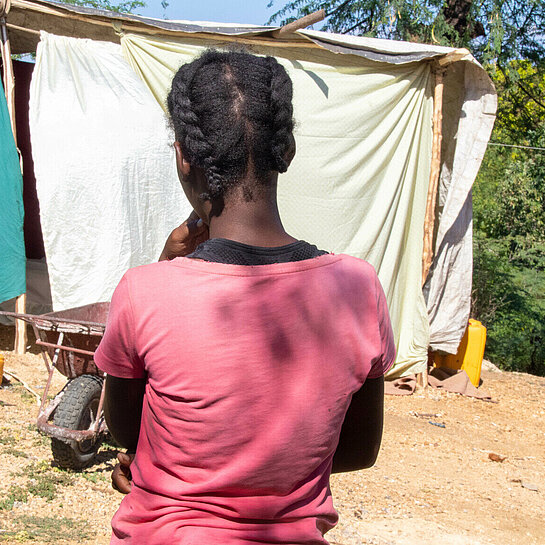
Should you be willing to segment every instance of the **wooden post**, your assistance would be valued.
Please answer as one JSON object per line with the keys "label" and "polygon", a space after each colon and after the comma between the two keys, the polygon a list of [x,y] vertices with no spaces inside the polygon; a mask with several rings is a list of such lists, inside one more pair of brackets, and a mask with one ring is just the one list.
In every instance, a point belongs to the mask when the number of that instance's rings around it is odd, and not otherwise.
{"label": "wooden post", "polygon": [[[1,51],[3,62],[3,81],[7,104],[14,140],[17,147],[16,119],[15,118],[15,81],[11,56],[11,50],[5,18],[9,12],[10,6],[10,0],[0,0],[0,17]],[[27,340],[27,334],[26,323],[22,320],[16,320],[15,325],[16,329],[14,350],[16,354],[24,354],[26,350]],[[26,313],[26,293],[16,297],[15,312],[22,313]]]}
{"label": "wooden post", "polygon": [[[432,158],[431,163],[424,226],[424,231],[422,265],[422,287],[426,280],[431,266],[434,252],[433,243],[436,201],[441,165],[442,123],[442,112],[444,84],[443,80],[446,69],[450,64],[466,59],[471,53],[466,49],[460,48],[452,51],[438,60],[432,70],[435,77],[433,123]],[[424,372],[417,374],[417,384],[426,389],[428,382],[428,362]]]}
{"label": "wooden post", "polygon": [[[425,282],[433,259],[433,238],[434,232],[436,199],[441,166],[442,121],[443,87],[444,89],[443,78],[446,69],[437,64],[433,71],[435,78],[434,96],[433,127],[432,155],[424,224],[423,254],[422,257],[422,286]],[[425,370],[421,373],[417,374],[417,384],[426,390],[428,383],[428,361]]]}
{"label": "wooden post", "polygon": [[433,132],[432,155],[424,224],[423,256],[422,257],[422,286],[425,282],[433,259],[433,239],[435,219],[435,213],[436,199],[441,166],[442,121],[443,87],[444,89],[443,78],[445,69],[441,67],[436,67],[434,71],[435,77],[433,124]]}

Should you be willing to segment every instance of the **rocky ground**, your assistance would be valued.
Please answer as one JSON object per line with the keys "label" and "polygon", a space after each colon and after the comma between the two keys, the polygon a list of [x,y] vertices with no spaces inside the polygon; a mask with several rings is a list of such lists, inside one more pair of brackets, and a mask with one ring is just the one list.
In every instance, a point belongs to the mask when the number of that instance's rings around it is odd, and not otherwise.
{"label": "rocky ground", "polygon": [[[483,373],[483,386],[498,403],[489,403],[429,389],[407,397],[387,397],[383,445],[376,465],[369,470],[333,476],[332,488],[340,518],[339,525],[326,536],[334,545],[476,545],[545,544],[545,378],[490,370]],[[109,444],[102,447],[96,464],[79,473],[62,470],[53,464],[49,439],[37,433],[35,423],[37,408],[35,398],[16,380],[0,390],[0,543],[107,544],[109,539],[109,522],[122,497],[109,484],[110,473],[115,461],[115,448]],[[15,356],[11,351],[13,329],[0,326],[0,354],[5,354],[5,369],[25,381],[31,389],[40,392],[47,377],[43,360],[35,349],[23,356]],[[55,389],[62,387],[64,377],[57,375],[54,382]]]}

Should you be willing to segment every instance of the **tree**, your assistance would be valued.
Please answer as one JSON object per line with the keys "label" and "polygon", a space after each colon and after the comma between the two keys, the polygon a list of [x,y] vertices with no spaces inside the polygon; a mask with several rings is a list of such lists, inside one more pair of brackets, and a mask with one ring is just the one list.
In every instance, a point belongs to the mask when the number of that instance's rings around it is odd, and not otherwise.
{"label": "tree", "polygon": [[[504,64],[511,60],[524,58],[536,63],[541,62],[545,52],[545,0],[482,0],[478,2],[471,0],[422,0],[417,2],[410,0],[291,0],[270,17],[270,22],[286,23],[320,9],[326,10],[326,19],[321,29],[339,33],[419,42],[458,47],[468,47],[481,62],[500,62]],[[270,0],[269,7],[273,6],[276,0]]]}
{"label": "tree", "polygon": [[545,71],[543,65],[524,60],[512,60],[504,67],[498,68],[492,73],[499,98],[497,116],[494,133],[494,138],[498,141],[513,144],[520,144],[539,147],[539,142],[543,140],[542,131],[537,128],[545,126]]}
{"label": "tree", "polygon": [[[499,94],[498,121],[493,133],[493,140],[508,141],[530,148],[489,146],[476,182],[473,195],[474,215],[474,257],[472,313],[488,326],[487,356],[506,368],[545,375],[545,112],[520,86],[506,84],[499,73],[497,83]],[[525,61],[513,61],[512,71],[518,70],[525,86],[531,84],[535,93],[542,93],[545,86],[545,75],[538,73]]]}

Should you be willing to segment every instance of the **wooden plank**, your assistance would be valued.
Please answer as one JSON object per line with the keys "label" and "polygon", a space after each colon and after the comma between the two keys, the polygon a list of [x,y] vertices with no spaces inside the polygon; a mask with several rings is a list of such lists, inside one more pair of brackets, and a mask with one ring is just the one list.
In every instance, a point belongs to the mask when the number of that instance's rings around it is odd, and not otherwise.
{"label": "wooden plank", "polygon": [[[16,319],[15,322],[16,329],[15,333],[15,337],[14,350],[16,354],[23,354],[26,352],[26,348],[28,340],[26,323],[24,320],[20,320]],[[26,313],[26,293],[16,298],[15,307],[15,313]]]}
{"label": "wooden plank", "polygon": [[446,68],[446,67],[454,62],[460,61],[470,56],[470,51],[464,48],[459,48],[449,53],[437,60],[437,64],[442,67]]}
{"label": "wooden plank", "polygon": [[294,33],[298,30],[303,29],[311,25],[321,21],[326,17],[325,9],[321,9],[285,25],[278,30],[275,31],[271,34],[276,38],[281,38],[290,35]]}

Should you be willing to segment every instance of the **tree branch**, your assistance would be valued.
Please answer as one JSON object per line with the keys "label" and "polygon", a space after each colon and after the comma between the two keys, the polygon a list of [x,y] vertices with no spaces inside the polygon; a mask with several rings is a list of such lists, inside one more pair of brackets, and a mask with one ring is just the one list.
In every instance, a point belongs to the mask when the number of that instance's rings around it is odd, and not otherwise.
{"label": "tree branch", "polygon": [[335,8],[331,11],[326,13],[326,17],[328,17],[343,9],[346,6],[352,2],[352,0],[347,0]]}
{"label": "tree branch", "polygon": [[532,100],[540,107],[545,109],[545,104],[532,95],[530,91],[526,89],[524,85],[519,81],[515,82],[519,88]]}
{"label": "tree branch", "polygon": [[353,26],[348,29],[341,32],[341,34],[346,34],[354,30],[364,23],[366,22],[366,18],[359,20],[354,26]]}

